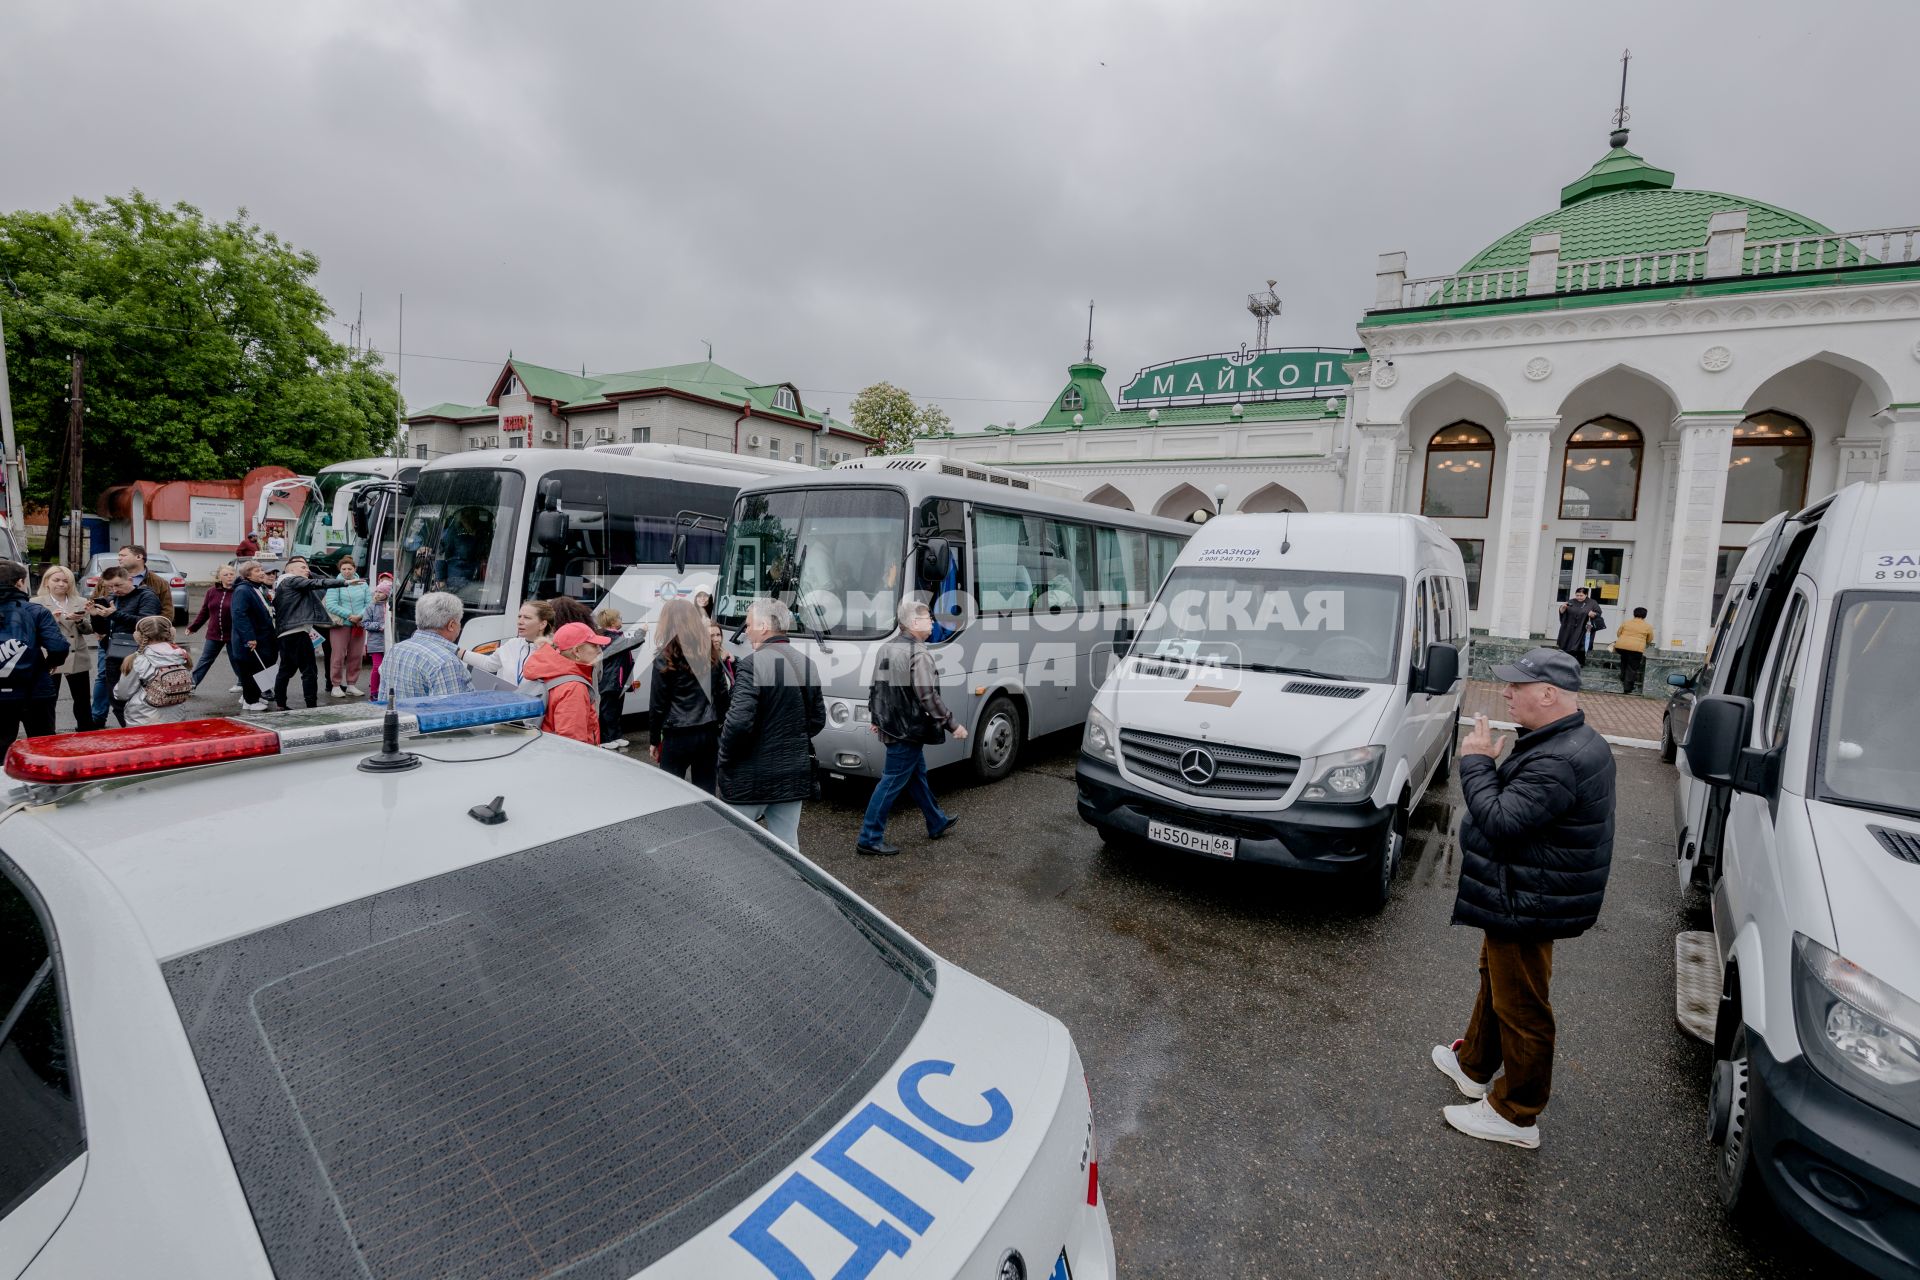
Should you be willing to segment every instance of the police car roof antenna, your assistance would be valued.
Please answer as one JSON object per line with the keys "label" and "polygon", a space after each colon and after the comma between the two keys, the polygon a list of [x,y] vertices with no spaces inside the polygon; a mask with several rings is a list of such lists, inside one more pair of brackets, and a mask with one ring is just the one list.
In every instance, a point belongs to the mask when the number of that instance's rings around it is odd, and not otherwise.
{"label": "police car roof antenna", "polygon": [[400,719],[396,707],[390,702],[385,714],[382,729],[382,747],[378,753],[364,758],[358,764],[359,770],[375,773],[406,771],[418,767],[421,763],[420,757],[399,750]]}

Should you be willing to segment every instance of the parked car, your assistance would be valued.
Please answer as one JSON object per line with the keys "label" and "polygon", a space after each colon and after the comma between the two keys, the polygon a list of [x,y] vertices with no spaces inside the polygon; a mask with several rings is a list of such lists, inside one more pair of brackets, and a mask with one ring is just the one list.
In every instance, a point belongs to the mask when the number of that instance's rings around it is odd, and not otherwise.
{"label": "parked car", "polygon": [[[185,578],[165,553],[149,554],[147,561],[149,573],[156,581],[153,585],[157,588],[159,582],[165,582],[170,589],[174,622],[178,625],[187,621],[187,586]],[[94,591],[105,568],[118,563],[117,552],[102,552],[92,556],[87,565],[81,588],[89,594]]]}

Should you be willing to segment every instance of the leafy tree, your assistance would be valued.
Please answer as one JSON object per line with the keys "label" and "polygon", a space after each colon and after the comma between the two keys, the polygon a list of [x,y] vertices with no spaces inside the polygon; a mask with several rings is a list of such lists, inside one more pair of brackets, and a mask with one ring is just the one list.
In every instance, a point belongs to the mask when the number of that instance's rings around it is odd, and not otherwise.
{"label": "leafy tree", "polygon": [[911,394],[885,381],[868,386],[856,395],[849,408],[850,419],[856,429],[879,440],[882,453],[902,453],[910,451],[914,440],[922,436],[946,431],[950,424],[949,416],[937,405],[917,406]]}
{"label": "leafy tree", "polygon": [[386,452],[396,435],[401,408],[397,388],[374,354],[352,352],[326,333],[331,310],[312,281],[319,261],[248,220],[245,210],[221,224],[184,203],[165,208],[137,191],[97,203],[78,198],[56,211],[0,214],[0,286],[18,436],[31,464],[28,499],[46,503],[62,485],[70,352],[85,355],[85,500],[127,479],[230,479],[257,465],[278,464],[306,473],[340,459]]}

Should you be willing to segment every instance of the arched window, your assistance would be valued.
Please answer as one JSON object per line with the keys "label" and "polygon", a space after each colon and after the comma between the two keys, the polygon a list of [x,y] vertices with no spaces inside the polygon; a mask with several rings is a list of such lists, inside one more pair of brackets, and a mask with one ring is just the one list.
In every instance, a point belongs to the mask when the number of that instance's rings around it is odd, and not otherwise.
{"label": "arched window", "polygon": [[1732,523],[1761,523],[1782,511],[1798,511],[1805,503],[1812,441],[1810,431],[1801,420],[1777,411],[1765,411],[1751,414],[1734,428],[1723,520]]}
{"label": "arched window", "polygon": [[1061,398],[1060,406],[1063,411],[1079,411],[1085,408],[1084,397],[1077,387],[1070,387]]}
{"label": "arched window", "polygon": [[1458,421],[1435,432],[1428,442],[1421,514],[1436,517],[1484,518],[1488,516],[1495,449],[1494,439],[1488,430],[1472,422]]}
{"label": "arched window", "polygon": [[776,391],[774,399],[774,407],[779,410],[790,412],[796,411],[797,403],[793,392],[790,388],[782,386]]}
{"label": "arched window", "polygon": [[1601,416],[1582,425],[1569,438],[1565,453],[1560,513],[1561,519],[1635,520],[1643,442],[1641,434],[1635,425],[1611,416]]}

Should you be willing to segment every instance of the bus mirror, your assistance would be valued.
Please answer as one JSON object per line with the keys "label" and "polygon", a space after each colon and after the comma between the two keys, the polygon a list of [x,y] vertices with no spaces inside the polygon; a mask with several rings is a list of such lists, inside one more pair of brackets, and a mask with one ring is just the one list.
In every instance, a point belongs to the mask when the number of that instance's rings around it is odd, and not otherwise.
{"label": "bus mirror", "polygon": [[1450,693],[1459,677],[1459,651],[1452,644],[1436,643],[1428,646],[1419,690],[1427,694],[1438,696]]}
{"label": "bus mirror", "polygon": [[326,527],[331,527],[333,523],[333,518],[331,512],[323,512],[320,517],[320,523]]}
{"label": "bus mirror", "polygon": [[562,480],[556,476],[548,476],[540,482],[538,491],[540,508],[544,511],[558,511],[562,505]]}
{"label": "bus mirror", "polygon": [[1137,635],[1132,618],[1123,612],[1115,625],[1113,647],[1117,659],[1125,657],[1134,642]]}
{"label": "bus mirror", "polygon": [[370,528],[372,521],[370,510],[370,495],[360,492],[350,501],[349,510],[350,525],[356,538],[365,541],[370,535]]}
{"label": "bus mirror", "polygon": [[556,510],[547,510],[539,513],[534,517],[531,530],[533,542],[541,548],[558,548],[566,543],[568,531],[568,521],[564,513]]}
{"label": "bus mirror", "polygon": [[949,542],[943,538],[934,537],[923,540],[919,545],[919,560],[918,571],[919,585],[924,589],[931,589],[943,585],[951,565],[952,554]]}
{"label": "bus mirror", "polygon": [[675,532],[671,546],[671,558],[677,573],[684,574],[687,568],[686,551],[687,540],[685,531],[682,529]]}
{"label": "bus mirror", "polygon": [[1751,699],[1725,695],[1702,697],[1689,718],[1685,751],[1692,776],[1713,786],[1726,786],[1740,792],[1772,798],[1777,788],[1782,751],[1747,747],[1755,709]]}

